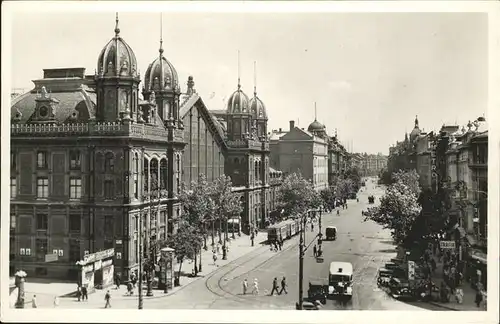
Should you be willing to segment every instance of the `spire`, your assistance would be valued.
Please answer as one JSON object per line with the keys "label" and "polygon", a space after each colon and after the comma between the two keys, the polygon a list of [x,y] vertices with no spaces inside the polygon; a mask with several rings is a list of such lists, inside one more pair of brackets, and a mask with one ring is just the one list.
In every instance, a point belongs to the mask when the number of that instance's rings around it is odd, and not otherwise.
{"label": "spire", "polygon": [[335,136],[337,139],[337,128],[335,128]]}
{"label": "spire", "polygon": [[416,115],[415,122],[415,128],[416,128],[420,127],[418,125],[418,115]]}
{"label": "spire", "polygon": [[315,117],[315,121],[317,121],[317,111],[316,102],[314,102],[314,109]]}
{"label": "spire", "polygon": [[160,13],[160,49],[159,47],[160,58],[160,60],[164,51],[163,48],[162,31],[163,27],[162,29],[162,13]]}
{"label": "spire", "polygon": [[254,96],[257,97],[256,82],[257,82],[256,79],[257,81],[256,72],[256,61],[254,61]]}
{"label": "spire", "polygon": [[238,49],[238,83],[237,87],[238,85],[238,91],[241,87],[240,80],[240,52]]}
{"label": "spire", "polygon": [[118,12],[116,12],[116,20],[115,31],[114,29],[115,33],[115,37],[118,37],[120,32],[119,25],[119,21]]}

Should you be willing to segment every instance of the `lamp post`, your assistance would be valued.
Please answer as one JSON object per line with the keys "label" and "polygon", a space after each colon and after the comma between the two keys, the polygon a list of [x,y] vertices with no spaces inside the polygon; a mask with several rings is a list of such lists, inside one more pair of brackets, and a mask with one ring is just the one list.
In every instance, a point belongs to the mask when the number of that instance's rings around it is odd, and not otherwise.
{"label": "lamp post", "polygon": [[[305,253],[310,246],[314,243],[314,239],[308,244],[310,245],[305,246],[305,237],[307,218],[309,211],[303,216],[300,223],[302,228],[300,229],[299,244],[299,300],[296,306],[297,310],[302,310],[303,294],[303,275],[304,257]],[[322,235],[320,232],[316,237],[320,240]]]}
{"label": "lamp post", "polygon": [[161,251],[162,263],[162,273],[164,276],[164,293],[168,293],[169,281],[171,286],[172,274],[172,263],[173,253],[176,251],[172,248],[166,247],[159,250]]}
{"label": "lamp post", "polygon": [[142,259],[143,253],[142,234],[143,230],[142,225],[142,212],[141,212],[138,217],[139,217],[138,222],[138,252],[139,250],[138,256],[139,260],[138,261],[139,265],[138,284],[138,309],[143,309],[143,296],[142,287],[143,277],[142,279],[143,273]]}

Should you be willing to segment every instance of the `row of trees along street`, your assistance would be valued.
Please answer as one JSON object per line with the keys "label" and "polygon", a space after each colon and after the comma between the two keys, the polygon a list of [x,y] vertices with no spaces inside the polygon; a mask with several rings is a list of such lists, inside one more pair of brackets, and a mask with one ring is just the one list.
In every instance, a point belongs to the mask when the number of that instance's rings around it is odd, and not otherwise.
{"label": "row of trees along street", "polygon": [[197,181],[193,181],[189,188],[184,185],[178,198],[183,206],[183,213],[177,221],[178,227],[176,232],[172,235],[168,235],[166,240],[160,240],[151,246],[150,256],[144,268],[151,269],[147,264],[153,264],[155,257],[155,251],[159,251],[164,247],[169,247],[175,249],[175,254],[179,264],[177,281],[179,285],[183,261],[187,259],[194,260],[194,276],[202,270],[201,261],[196,255],[201,255],[202,249],[208,250],[207,240],[211,239],[211,245],[213,250],[216,244],[221,244],[223,251],[227,251],[226,244],[231,238],[228,234],[228,219],[239,216],[242,210],[240,194],[232,192],[232,183],[230,177],[224,175],[209,183],[202,173]]}
{"label": "row of trees along street", "polygon": [[436,240],[438,234],[443,234],[447,226],[445,211],[449,206],[450,198],[450,194],[445,189],[441,190],[436,194],[429,190],[422,190],[419,186],[419,174],[414,170],[401,170],[392,174],[391,178],[391,182],[388,186],[385,193],[380,199],[380,205],[375,207],[369,208],[365,215],[365,220],[372,220],[386,228],[391,230],[394,243],[407,249],[418,249],[427,245],[430,240]]}

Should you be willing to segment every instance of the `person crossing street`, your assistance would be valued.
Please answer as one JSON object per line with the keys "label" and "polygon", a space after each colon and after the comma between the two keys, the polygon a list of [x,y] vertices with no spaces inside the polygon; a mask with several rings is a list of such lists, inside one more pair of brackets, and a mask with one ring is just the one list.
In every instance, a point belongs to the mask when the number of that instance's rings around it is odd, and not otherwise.
{"label": "person crossing street", "polygon": [[279,293],[280,296],[284,291],[286,295],[287,294],[287,290],[286,289],[287,285],[285,276],[284,276],[281,281],[281,289]]}
{"label": "person crossing street", "polygon": [[248,283],[247,279],[244,279],[243,284],[242,282],[243,290],[243,294],[246,295],[248,287]]}
{"label": "person crossing street", "polygon": [[276,291],[277,294],[279,294],[278,285],[277,277],[276,276],[273,280],[272,286],[273,286],[271,291],[270,296],[273,296],[274,295],[274,291]]}

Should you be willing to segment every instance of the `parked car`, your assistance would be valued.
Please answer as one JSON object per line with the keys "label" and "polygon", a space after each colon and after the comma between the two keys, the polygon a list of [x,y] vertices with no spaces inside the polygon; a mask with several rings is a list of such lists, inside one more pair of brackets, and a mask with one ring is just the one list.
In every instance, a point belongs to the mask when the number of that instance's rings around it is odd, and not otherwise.
{"label": "parked car", "polygon": [[414,296],[409,281],[405,279],[397,278],[393,277],[389,282],[389,285],[390,293],[393,298],[399,299],[403,299],[413,298]]}
{"label": "parked car", "polygon": [[328,283],[324,280],[315,280],[309,282],[308,297],[308,301],[312,302],[316,301],[320,301],[322,304],[326,304],[327,297],[328,291]]}
{"label": "parked car", "polygon": [[338,229],[334,226],[328,226],[327,228],[326,226],[325,232],[326,240],[336,240],[337,230]]}
{"label": "parked car", "polygon": [[382,287],[386,287],[388,286],[394,272],[385,268],[380,268],[378,272],[377,279],[377,285]]}

